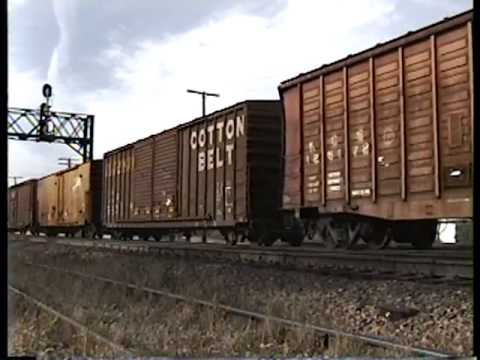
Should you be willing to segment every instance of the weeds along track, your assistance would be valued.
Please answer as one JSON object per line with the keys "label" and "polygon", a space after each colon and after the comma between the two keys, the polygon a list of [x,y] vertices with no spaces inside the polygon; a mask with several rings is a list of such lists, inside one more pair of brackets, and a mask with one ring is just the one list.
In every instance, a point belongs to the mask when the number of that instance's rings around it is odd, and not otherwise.
{"label": "weeds along track", "polygon": [[[453,355],[428,349],[404,345],[391,340],[373,336],[358,335],[343,331],[288,319],[278,317],[238,308],[227,305],[195,298],[153,288],[145,287],[108,278],[81,272],[73,271],[51,266],[31,263],[25,263],[23,265],[38,269],[55,272],[67,275],[104,283],[115,286],[122,287],[152,295],[166,297],[178,301],[185,302],[242,317],[279,324],[286,327],[301,328],[315,331],[319,333],[323,336],[341,337],[363,342],[369,345],[402,351],[408,354],[414,354],[426,356],[441,357],[449,357]],[[93,332],[92,332],[98,339],[106,343],[116,350],[118,350],[124,353],[130,353],[126,349]],[[64,320],[72,322],[72,320],[64,316],[53,312],[53,310],[33,299],[40,306],[60,317]],[[13,291],[21,295],[26,296],[13,287],[8,287]],[[77,322],[76,326],[80,326]]]}
{"label": "weeds along track", "polygon": [[[106,345],[112,349],[115,353],[130,356],[134,354],[131,351],[120,345],[103,336],[90,328],[80,323],[76,320],[71,317],[66,315],[62,313],[25,292],[11,285],[8,285],[8,290],[16,296],[22,297],[28,302],[36,306],[42,310],[68,324],[72,326],[76,329],[83,333],[85,338],[85,344],[87,340],[87,337],[92,337],[97,341]],[[85,350],[84,353],[85,356]]]}
{"label": "weeds along track", "polygon": [[60,245],[75,246],[130,253],[158,255],[174,257],[195,258],[217,261],[224,261],[254,265],[267,266],[306,271],[318,271],[322,273],[371,278],[408,280],[431,283],[463,285],[471,286],[473,278],[473,256],[470,248],[460,248],[454,249],[442,248],[420,251],[396,249],[390,249],[382,251],[331,251],[317,247],[293,248],[279,247],[263,248],[242,245],[236,247],[215,243],[204,244],[179,242],[160,243],[137,241],[93,240],[56,238],[26,237],[30,241],[42,243],[47,242]]}
{"label": "weeds along track", "polygon": [[[301,323],[319,325],[328,330],[342,329],[345,333],[362,335],[422,349],[437,349],[435,352],[468,355],[472,350],[473,308],[471,289],[461,286],[444,286],[397,280],[376,281],[326,275],[315,272],[286,271],[273,267],[258,267],[249,265],[193,259],[147,256],[88,247],[63,246],[56,243],[33,243],[21,241],[9,247],[10,259],[9,279],[15,286],[65,314],[71,314],[77,321],[130,350],[141,350],[135,355],[169,354],[175,356],[268,356],[274,353],[292,356],[322,355],[327,356],[366,355],[378,357],[405,356],[406,351],[369,345],[353,338],[333,336],[309,328],[287,325],[244,315],[235,316],[221,308],[188,302],[192,299]],[[21,305],[13,307],[21,317],[25,314],[24,328],[30,328],[31,319],[37,327],[43,324],[32,311],[25,313]],[[25,265],[25,263],[44,265],[85,275],[78,276],[51,269]],[[137,288],[158,290],[185,298],[169,297],[143,291]],[[115,283],[89,279],[89,275],[110,280]],[[81,340],[76,352],[82,349]],[[115,282],[133,285],[129,287]]]}

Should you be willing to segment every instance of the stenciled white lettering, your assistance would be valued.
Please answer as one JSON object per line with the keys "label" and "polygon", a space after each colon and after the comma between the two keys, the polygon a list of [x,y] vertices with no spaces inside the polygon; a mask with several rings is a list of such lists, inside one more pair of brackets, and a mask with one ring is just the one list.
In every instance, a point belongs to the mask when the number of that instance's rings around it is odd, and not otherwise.
{"label": "stenciled white lettering", "polygon": [[198,155],[198,171],[201,172],[205,170],[205,152],[199,152]]}
{"label": "stenciled white lettering", "polygon": [[208,142],[211,147],[213,144],[213,132],[215,127],[213,126],[215,125],[209,125],[207,129],[208,133]]}
{"label": "stenciled white lettering", "polygon": [[234,121],[233,119],[229,119],[228,121],[227,119],[226,132],[226,136],[228,140],[231,140],[233,138],[234,134],[235,126]]}
{"label": "stenciled white lettering", "polygon": [[198,143],[199,147],[204,147],[206,142],[206,138],[205,129],[201,129],[199,132],[198,139]]}
{"label": "stenciled white lettering", "polygon": [[237,116],[236,121],[236,136],[237,138],[244,135],[244,117],[243,115],[241,116]]}
{"label": "stenciled white lettering", "polygon": [[218,137],[218,143],[222,143],[223,141],[223,134],[224,122],[220,122],[216,124],[217,131]]}
{"label": "stenciled white lettering", "polygon": [[190,139],[190,143],[192,150],[195,150],[197,146],[197,133],[196,131],[192,133]]}
{"label": "stenciled white lettering", "polygon": [[227,159],[227,165],[231,165],[232,163],[232,152],[234,149],[234,144],[228,144],[226,145]]}
{"label": "stenciled white lettering", "polygon": [[245,115],[241,115],[228,119],[225,121],[219,121],[197,130],[191,131],[190,138],[190,146],[192,150],[198,149],[198,172],[220,168],[224,166],[231,166],[235,155],[235,148],[234,137],[238,138],[245,135]]}
{"label": "stenciled white lettering", "polygon": [[214,149],[209,149],[207,152],[207,169],[209,170],[214,168],[214,157],[213,159],[214,153]]}

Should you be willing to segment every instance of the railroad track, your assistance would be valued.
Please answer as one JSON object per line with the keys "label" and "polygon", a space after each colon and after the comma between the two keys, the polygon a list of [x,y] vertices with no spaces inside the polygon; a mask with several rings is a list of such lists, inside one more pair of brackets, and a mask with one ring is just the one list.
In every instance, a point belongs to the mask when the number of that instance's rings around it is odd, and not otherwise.
{"label": "railroad track", "polygon": [[72,326],[76,329],[84,334],[86,343],[86,337],[92,337],[98,341],[108,346],[113,350],[121,354],[129,356],[133,355],[131,351],[100,334],[69,316],[60,312],[52,307],[39,300],[30,294],[10,284],[8,286],[8,290],[16,296],[22,297],[28,302],[34,305],[49,314]]}
{"label": "railroad track", "polygon": [[380,252],[366,251],[358,252],[345,250],[333,251],[317,247],[294,248],[279,246],[265,248],[243,245],[234,247],[217,243],[158,242],[134,241],[94,240],[63,238],[26,237],[31,242],[47,242],[59,245],[73,246],[131,253],[191,258],[240,263],[265,266],[275,266],[288,269],[315,271],[331,274],[366,277],[380,279],[388,279],[411,280],[432,283],[466,285],[470,285],[473,278],[473,265],[472,252],[470,248],[451,249],[445,248],[417,251],[409,249],[401,251],[397,249],[387,250]]}
{"label": "railroad track", "polygon": [[[185,302],[204,307],[222,311],[226,313],[261,321],[268,321],[292,328],[301,328],[315,331],[324,336],[349,338],[370,345],[388,349],[393,349],[403,351],[408,354],[412,354],[435,357],[451,357],[454,355],[430,349],[405,345],[400,343],[394,339],[367,335],[355,334],[348,332],[307,323],[265,314],[210,301],[187,296],[149,287],[142,286],[88,273],[67,270],[63,268],[39,264],[23,262],[23,265],[32,267],[38,269],[59,273],[69,276],[105,283],[110,285],[123,287],[148,294],[165,297],[178,301]],[[80,328],[85,328],[73,319],[61,314],[50,307],[33,298],[33,297],[9,285],[9,289],[17,294],[22,296],[54,315]],[[116,344],[91,330],[86,329],[98,339],[116,349],[128,354],[128,350]]]}

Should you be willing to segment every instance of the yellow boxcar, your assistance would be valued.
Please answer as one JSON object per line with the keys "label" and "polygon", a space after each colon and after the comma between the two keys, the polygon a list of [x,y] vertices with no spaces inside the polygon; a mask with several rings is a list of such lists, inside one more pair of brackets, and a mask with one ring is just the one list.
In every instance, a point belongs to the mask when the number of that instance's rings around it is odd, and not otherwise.
{"label": "yellow boxcar", "polygon": [[101,232],[100,210],[101,202],[101,192],[102,160],[95,160],[72,168],[52,174],[39,180],[37,188],[38,210],[38,221],[40,230],[52,235],[61,232],[71,235],[82,229],[84,236],[92,236]]}

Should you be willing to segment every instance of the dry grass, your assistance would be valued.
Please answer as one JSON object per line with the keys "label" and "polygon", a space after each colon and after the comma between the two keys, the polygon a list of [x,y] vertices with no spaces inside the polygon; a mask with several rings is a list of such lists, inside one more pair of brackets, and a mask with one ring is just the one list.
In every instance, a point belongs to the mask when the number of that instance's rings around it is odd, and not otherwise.
{"label": "dry grass", "polygon": [[[369,347],[347,339],[327,339],[304,329],[287,329],[277,324],[253,321],[185,303],[176,303],[168,299],[95,282],[91,282],[56,273],[25,267],[12,260],[13,282],[50,305],[116,342],[134,351],[136,355],[195,356],[356,356],[399,356],[398,352]],[[333,327],[349,323],[351,314],[359,312],[357,328],[367,327],[368,320],[361,319],[374,311],[374,307],[368,304],[368,296],[350,304],[341,305],[337,298],[353,296],[336,281],[322,283],[322,292],[314,291],[317,283],[307,284],[312,278],[282,272],[219,264],[208,264],[192,261],[177,261],[146,257],[139,257],[58,247],[37,246],[25,248],[13,255],[12,259],[24,259],[74,270],[83,271],[209,300],[214,299],[226,304],[282,317]],[[83,337],[71,333],[49,332],[44,328],[51,323],[39,311],[32,321],[32,310],[27,306],[20,307],[15,305],[16,318],[9,326],[11,351],[17,354],[25,350],[35,353],[50,348],[70,354],[80,354],[84,351],[91,356],[109,356],[109,349],[93,343],[84,350]],[[28,336],[30,326],[35,327],[36,339],[43,338],[43,343],[31,344],[20,335]],[[383,323],[384,328],[392,325]],[[392,324],[396,329],[400,324]],[[397,337],[402,340],[402,332]]]}

